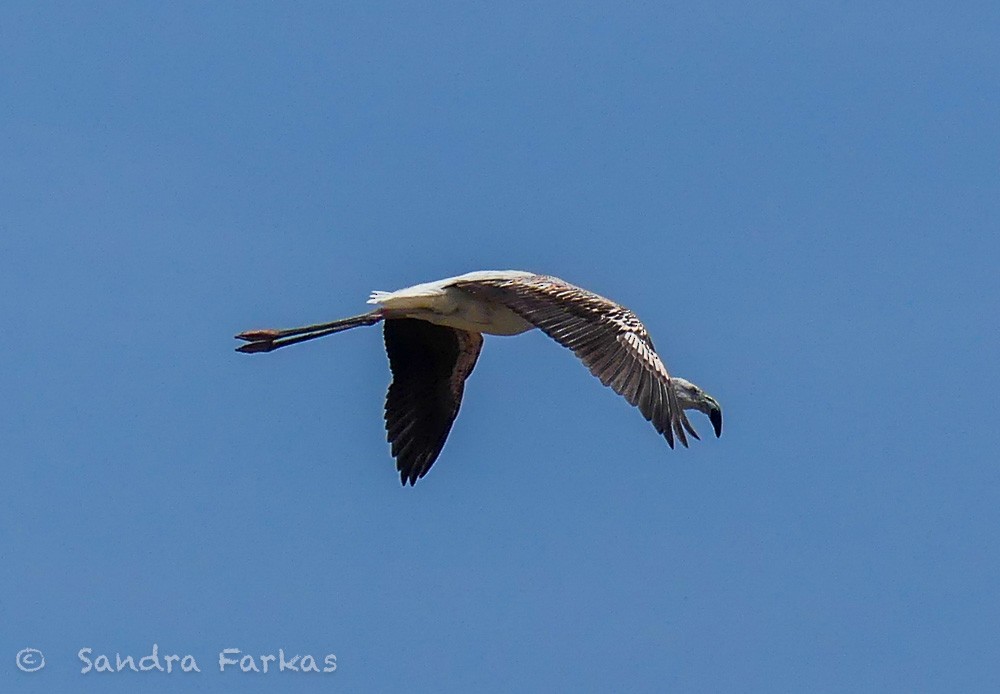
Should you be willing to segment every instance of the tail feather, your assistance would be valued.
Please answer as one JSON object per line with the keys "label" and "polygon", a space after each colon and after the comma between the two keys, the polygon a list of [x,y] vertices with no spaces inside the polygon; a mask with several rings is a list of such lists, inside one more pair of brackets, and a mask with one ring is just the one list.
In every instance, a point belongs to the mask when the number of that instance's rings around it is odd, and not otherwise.
{"label": "tail feather", "polygon": [[389,296],[393,292],[379,291],[381,290],[376,290],[371,292],[370,296],[367,302],[369,304],[377,304],[382,302],[385,297]]}

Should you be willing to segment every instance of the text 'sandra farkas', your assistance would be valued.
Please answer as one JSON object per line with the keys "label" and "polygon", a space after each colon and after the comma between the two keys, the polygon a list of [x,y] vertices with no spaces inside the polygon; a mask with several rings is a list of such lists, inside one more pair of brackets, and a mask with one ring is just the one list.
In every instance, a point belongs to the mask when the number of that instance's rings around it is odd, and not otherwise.
{"label": "text 'sandra farkas'", "polygon": [[76,655],[81,665],[80,674],[136,672],[201,673],[204,665],[210,672],[217,667],[219,672],[269,673],[306,673],[329,674],[337,671],[337,656],[332,653],[320,655],[297,653],[280,648],[274,653],[248,653],[238,648],[224,648],[211,656],[198,658],[194,654],[168,653],[160,651],[158,644],[154,643],[150,651],[142,656],[118,652],[112,654],[97,652],[91,647],[80,648]]}

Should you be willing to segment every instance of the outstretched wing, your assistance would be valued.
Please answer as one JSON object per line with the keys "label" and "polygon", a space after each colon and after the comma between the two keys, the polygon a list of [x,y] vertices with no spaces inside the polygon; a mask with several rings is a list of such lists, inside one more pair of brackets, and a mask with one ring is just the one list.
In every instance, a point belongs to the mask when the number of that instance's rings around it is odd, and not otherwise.
{"label": "outstretched wing", "polygon": [[392,375],[385,406],[387,437],[403,483],[415,484],[416,480],[424,476],[438,457],[459,410],[466,380],[474,367],[484,341],[480,334],[458,330],[415,319],[391,319],[384,322],[384,338]]}
{"label": "outstretched wing", "polygon": [[668,373],[656,352],[644,326],[631,311],[608,299],[553,277],[536,275],[522,278],[459,281],[454,286],[472,295],[503,304],[564,346],[572,350],[604,385],[609,386],[640,411],[666,439],[670,446],[674,447],[674,433],[684,446],[688,445],[685,429],[697,438],[676,396]]}

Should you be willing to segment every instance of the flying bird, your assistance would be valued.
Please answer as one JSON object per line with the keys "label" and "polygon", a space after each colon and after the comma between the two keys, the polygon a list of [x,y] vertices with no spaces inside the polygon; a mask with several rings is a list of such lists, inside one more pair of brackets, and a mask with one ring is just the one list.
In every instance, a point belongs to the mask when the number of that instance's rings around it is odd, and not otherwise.
{"label": "flying bird", "polygon": [[687,434],[700,438],[686,417],[685,409],[696,409],[708,415],[717,437],[721,435],[722,413],[717,401],[691,382],[669,375],[642,323],[630,310],[608,299],[554,277],[527,272],[510,270],[473,272],[391,292],[373,291],[367,303],[380,306],[367,313],[330,322],[283,330],[251,330],[235,336],[247,343],[236,349],[245,353],[265,352],[354,328],[383,323],[384,339],[392,376],[385,407],[387,438],[403,484],[412,485],[426,474],[440,454],[460,407],[465,382],[473,370],[483,344],[483,334],[511,336],[537,328],[574,352],[595,376],[637,408],[673,449],[675,438],[688,447]]}

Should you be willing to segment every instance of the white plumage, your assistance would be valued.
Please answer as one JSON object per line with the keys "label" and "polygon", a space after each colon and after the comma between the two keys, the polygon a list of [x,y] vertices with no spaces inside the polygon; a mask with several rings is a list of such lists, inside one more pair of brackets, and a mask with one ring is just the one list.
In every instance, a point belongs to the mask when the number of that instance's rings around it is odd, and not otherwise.
{"label": "white plumage", "polygon": [[414,318],[457,329],[485,334],[512,336],[531,330],[534,326],[501,303],[476,298],[458,287],[463,283],[528,279],[534,274],[522,271],[508,270],[504,271],[477,271],[450,278],[416,285],[392,292],[373,291],[367,303],[382,305],[386,310],[403,317]]}

